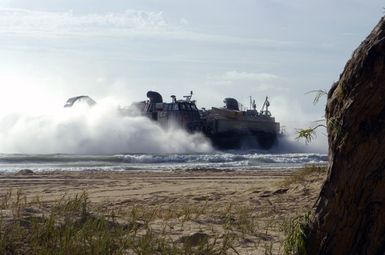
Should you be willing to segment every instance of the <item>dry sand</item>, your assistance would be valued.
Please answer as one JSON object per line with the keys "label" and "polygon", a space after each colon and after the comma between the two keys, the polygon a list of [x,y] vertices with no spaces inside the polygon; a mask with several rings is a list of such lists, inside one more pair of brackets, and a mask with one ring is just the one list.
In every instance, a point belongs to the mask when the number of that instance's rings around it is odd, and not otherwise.
{"label": "dry sand", "polygon": [[69,172],[61,171],[42,173],[36,173],[0,174],[0,196],[11,190],[21,189],[28,199],[38,196],[40,201],[49,203],[57,201],[64,195],[73,195],[86,191],[92,204],[109,212],[113,211],[120,215],[127,211],[139,206],[148,210],[171,210],[178,211],[189,210],[189,218],[184,211],[178,218],[168,220],[169,227],[165,230],[164,219],[154,219],[151,223],[153,228],[165,231],[174,240],[178,240],[182,237],[197,232],[207,233],[210,238],[215,237],[221,239],[225,230],[221,216],[230,210],[234,221],[239,221],[243,217],[243,221],[253,219],[254,229],[248,230],[240,223],[231,227],[232,231],[240,234],[234,244],[235,250],[228,253],[249,254],[261,254],[268,253],[279,254],[283,253],[282,243],[284,238],[282,227],[290,218],[310,210],[315,202],[318,195],[324,174],[316,173],[300,177],[293,175],[293,171],[260,171],[216,172],[210,171],[188,172],[97,172],[93,171],[77,172]]}

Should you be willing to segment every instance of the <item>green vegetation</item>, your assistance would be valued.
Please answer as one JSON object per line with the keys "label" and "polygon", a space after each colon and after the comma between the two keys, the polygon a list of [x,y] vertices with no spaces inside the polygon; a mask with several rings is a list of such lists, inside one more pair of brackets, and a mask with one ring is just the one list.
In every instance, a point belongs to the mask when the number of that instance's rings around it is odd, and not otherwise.
{"label": "green vegetation", "polygon": [[320,98],[324,97],[322,96],[327,96],[328,92],[325,90],[321,90],[321,89],[319,90],[313,90],[306,93],[304,94],[315,94],[314,101],[313,99],[313,104],[317,104],[319,102]]}
{"label": "green vegetation", "polygon": [[[304,139],[306,144],[309,143],[315,138],[316,134],[316,130],[321,127],[326,128],[328,128],[323,124],[317,124],[312,127],[300,129],[297,130],[297,135],[296,139],[298,140],[300,139]],[[327,91],[323,90],[314,90],[306,93],[307,94],[315,94],[314,101],[313,99],[313,104],[317,104],[322,97],[327,96]],[[315,123],[325,122],[325,119],[323,119],[315,121]]]}
{"label": "green vegetation", "polygon": [[313,127],[297,130],[297,135],[296,139],[304,139],[306,144],[311,142],[315,137],[315,131],[318,126],[317,127]]}
{"label": "green vegetation", "polygon": [[[281,230],[285,233],[285,238],[283,243],[283,247],[284,253],[288,255],[295,254],[306,255],[306,246],[307,234],[309,233],[310,219],[311,212],[307,212],[298,216],[294,216],[284,220],[281,225]],[[321,180],[325,175],[327,170],[326,166],[309,165],[297,171],[286,179],[282,184],[283,186],[288,187],[294,185],[298,185],[302,187],[305,194],[309,193],[309,184],[315,180]]]}
{"label": "green vegetation", "polygon": [[339,139],[342,135],[342,130],[341,126],[335,117],[333,117],[329,119],[327,125],[328,123],[328,129],[332,131],[332,134],[334,134],[336,139]]}
{"label": "green vegetation", "polygon": [[283,226],[283,230],[286,236],[284,243],[284,250],[285,254],[296,254],[305,255],[307,254],[306,249],[306,243],[307,235],[309,231],[310,216],[310,212],[303,215],[295,217],[287,221]]}

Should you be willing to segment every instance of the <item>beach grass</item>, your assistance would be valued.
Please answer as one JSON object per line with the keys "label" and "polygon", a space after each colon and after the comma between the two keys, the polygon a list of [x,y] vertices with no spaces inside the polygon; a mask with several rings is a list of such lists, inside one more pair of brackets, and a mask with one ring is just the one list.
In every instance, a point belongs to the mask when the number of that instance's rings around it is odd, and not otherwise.
{"label": "beach grass", "polygon": [[[269,211],[262,211],[251,203],[240,204],[236,201],[229,201],[223,204],[211,203],[206,197],[199,198],[197,203],[183,203],[151,205],[131,204],[123,208],[113,209],[105,205],[91,202],[86,191],[73,195],[64,195],[54,201],[43,201],[37,196],[28,199],[21,190],[10,190],[0,196],[0,254],[164,254],[242,254],[246,251],[257,254],[293,254],[304,247],[306,216],[309,208],[297,208],[291,213],[276,212],[274,208],[279,205],[280,200],[276,198],[277,205],[272,205]],[[311,182],[325,173],[325,168],[310,166],[297,171],[285,179],[281,185],[286,189],[301,187],[309,191]]]}
{"label": "beach grass", "polygon": [[[51,206],[37,204],[38,198],[31,202],[24,198],[21,191],[17,191],[16,196],[9,192],[12,196],[3,197],[0,218],[0,254],[238,254],[235,243],[242,241],[250,241],[250,236],[257,237],[269,231],[265,229],[259,230],[258,219],[253,213],[253,209],[245,207],[236,208],[230,204],[223,208],[204,208],[184,205],[173,209],[156,207],[148,208],[135,206],[118,215],[114,211],[106,215],[105,211],[93,209],[86,192],[70,197],[64,197],[57,201]],[[186,235],[176,239],[172,234],[173,230],[187,228],[191,221],[200,224],[210,224],[204,221],[216,221],[211,232],[195,231],[191,234]],[[162,222],[160,227],[158,221]]]}

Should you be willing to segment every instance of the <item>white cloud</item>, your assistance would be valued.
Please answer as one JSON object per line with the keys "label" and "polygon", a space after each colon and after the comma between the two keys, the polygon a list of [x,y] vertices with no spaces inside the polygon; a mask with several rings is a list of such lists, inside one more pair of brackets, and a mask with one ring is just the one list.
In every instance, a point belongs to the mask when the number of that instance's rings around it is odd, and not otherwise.
{"label": "white cloud", "polygon": [[249,72],[232,70],[220,74],[209,76],[205,84],[205,88],[200,93],[204,96],[200,96],[206,107],[217,104],[212,102],[214,98],[212,95],[215,95],[215,99],[219,99],[227,97],[235,97],[241,104],[248,105],[251,96],[255,97],[258,105],[262,105],[266,95],[273,95],[280,94],[287,91],[287,79],[276,74],[261,72]]}
{"label": "white cloud", "polygon": [[272,89],[276,90],[284,88],[279,84],[284,81],[284,79],[275,74],[267,73],[245,72],[233,70],[234,71],[229,71],[221,75],[209,77],[208,84],[219,86],[225,86],[234,87],[235,84],[237,89],[240,86],[244,88],[252,87],[255,91],[264,91]]}
{"label": "white cloud", "polygon": [[36,11],[27,9],[5,8],[0,8],[0,35],[11,35],[34,37],[66,37],[70,36],[81,37],[89,36],[132,37],[155,37],[161,39],[168,39],[217,43],[240,44],[255,45],[263,47],[278,47],[282,48],[293,47],[297,47],[301,42],[273,40],[266,38],[241,37],[224,34],[216,34],[203,31],[196,31],[192,29],[193,25],[186,18],[181,18],[178,23],[172,24],[167,22],[162,12],[145,11],[137,10],[128,10],[120,12],[94,13],[80,15],[72,11],[63,12],[41,11]]}
{"label": "white cloud", "polygon": [[162,12],[151,12],[132,10],[128,10],[118,13],[91,14],[83,15],[77,15],[71,11],[67,12],[51,12],[35,11],[22,9],[0,8],[0,33],[5,34],[34,35],[58,36],[63,35],[110,35],[130,32],[134,33],[143,32],[151,33],[170,30],[170,28],[164,19]]}
{"label": "white cloud", "polygon": [[248,72],[228,71],[230,72],[226,72],[224,76],[222,77],[226,80],[234,81],[243,80],[255,81],[262,82],[266,82],[273,81],[278,79],[280,78],[276,75],[267,73],[258,73]]}
{"label": "white cloud", "polygon": [[189,25],[189,21],[187,19],[183,18],[181,18],[180,21],[181,24],[184,25]]}
{"label": "white cloud", "polygon": [[10,0],[0,0],[0,6],[8,6],[8,4],[12,1]]}

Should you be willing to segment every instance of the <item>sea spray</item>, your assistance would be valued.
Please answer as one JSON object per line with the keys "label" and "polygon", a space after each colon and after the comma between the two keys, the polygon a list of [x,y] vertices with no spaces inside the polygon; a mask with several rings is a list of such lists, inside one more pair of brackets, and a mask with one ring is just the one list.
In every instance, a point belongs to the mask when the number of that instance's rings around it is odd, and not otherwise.
{"label": "sea spray", "polygon": [[102,102],[93,107],[89,107],[85,105],[48,111],[40,114],[14,113],[0,118],[0,153],[57,153],[90,154],[137,153],[175,153],[208,152],[212,150],[210,143],[202,134],[190,134],[177,127],[171,127],[166,130],[145,117],[134,115],[123,115],[118,111],[118,106],[107,102]]}
{"label": "sea spray", "polygon": [[317,130],[312,141],[307,143],[304,138],[298,138],[298,133],[297,135],[298,130],[302,127],[312,126],[312,123],[306,122],[308,123],[300,123],[295,127],[290,127],[286,126],[283,134],[278,137],[278,142],[275,147],[273,147],[269,152],[280,153],[319,153],[323,154],[327,152],[327,141],[326,130]]}

